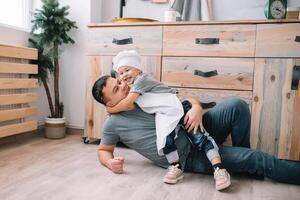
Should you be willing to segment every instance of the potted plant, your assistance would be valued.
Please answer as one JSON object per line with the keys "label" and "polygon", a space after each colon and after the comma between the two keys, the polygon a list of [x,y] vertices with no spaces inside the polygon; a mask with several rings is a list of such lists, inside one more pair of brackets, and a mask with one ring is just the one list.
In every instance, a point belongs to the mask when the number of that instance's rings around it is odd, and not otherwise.
{"label": "potted plant", "polygon": [[[36,76],[41,84],[44,86],[46,93],[50,111],[50,116],[46,118],[45,129],[45,133],[46,137],[55,139],[65,137],[65,119],[63,115],[64,106],[60,100],[59,85],[59,55],[61,46],[69,43],[74,44],[74,40],[67,34],[71,29],[76,28],[75,22],[70,20],[67,18],[69,6],[60,7],[57,0],[42,0],[42,9],[35,9],[32,25],[31,36],[29,41],[33,47],[37,48],[39,53],[37,63],[38,64],[39,72]],[[53,75],[53,85],[49,84],[49,75]],[[51,94],[54,93],[54,100]]]}

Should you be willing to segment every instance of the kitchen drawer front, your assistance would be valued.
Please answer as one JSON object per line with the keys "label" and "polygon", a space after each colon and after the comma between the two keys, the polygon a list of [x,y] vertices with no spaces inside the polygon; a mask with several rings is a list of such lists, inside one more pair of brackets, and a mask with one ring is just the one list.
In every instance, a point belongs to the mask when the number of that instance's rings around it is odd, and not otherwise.
{"label": "kitchen drawer front", "polygon": [[250,58],[211,58],[189,57],[163,57],[162,68],[162,81],[168,85],[172,86],[201,88],[222,89],[247,90],[251,91],[253,88],[254,59]]}
{"label": "kitchen drawer front", "polygon": [[162,43],[162,26],[151,27],[147,27],[141,26],[139,27],[111,27],[93,28],[89,30],[88,45],[88,51],[89,55],[115,55],[119,52],[123,50],[134,49],[138,51],[142,55],[161,55]]}
{"label": "kitchen drawer front", "polygon": [[257,32],[256,57],[300,57],[300,23],[294,23],[292,24],[261,24],[257,25]]}
{"label": "kitchen drawer front", "polygon": [[[219,90],[199,89],[179,88],[175,88],[179,91],[178,96],[180,98],[184,98],[191,97],[197,99],[202,103],[204,104],[204,109],[206,110],[210,108],[215,104],[218,104],[219,102],[228,98],[237,97],[245,101],[249,106],[249,108],[251,108],[252,96],[252,92],[250,91],[239,91],[223,90]],[[206,109],[205,107],[206,105],[207,107]]]}
{"label": "kitchen drawer front", "polygon": [[163,47],[163,56],[201,56],[244,57],[254,57],[255,43],[255,39],[256,25],[202,25],[198,26],[194,25],[190,25],[188,26],[164,26]]}

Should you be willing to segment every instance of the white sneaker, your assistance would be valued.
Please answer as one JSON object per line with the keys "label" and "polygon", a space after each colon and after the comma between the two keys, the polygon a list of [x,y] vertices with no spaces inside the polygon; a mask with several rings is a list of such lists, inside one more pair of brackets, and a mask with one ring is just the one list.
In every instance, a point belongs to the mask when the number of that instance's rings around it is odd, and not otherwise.
{"label": "white sneaker", "polygon": [[168,167],[167,172],[163,179],[163,182],[170,184],[175,184],[180,180],[183,178],[183,170],[180,169],[178,164],[176,165],[171,165]]}
{"label": "white sneaker", "polygon": [[229,187],[231,184],[230,178],[230,174],[228,173],[226,169],[221,169],[217,168],[214,173],[215,185],[216,189],[218,190],[222,190]]}

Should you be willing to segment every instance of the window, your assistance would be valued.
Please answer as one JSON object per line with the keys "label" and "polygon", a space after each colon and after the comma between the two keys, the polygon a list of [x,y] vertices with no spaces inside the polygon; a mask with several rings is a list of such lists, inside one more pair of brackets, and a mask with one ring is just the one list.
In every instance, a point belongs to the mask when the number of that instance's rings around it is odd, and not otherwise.
{"label": "window", "polygon": [[31,0],[3,0],[5,1],[0,1],[0,23],[25,29],[29,29],[30,25],[30,16]]}

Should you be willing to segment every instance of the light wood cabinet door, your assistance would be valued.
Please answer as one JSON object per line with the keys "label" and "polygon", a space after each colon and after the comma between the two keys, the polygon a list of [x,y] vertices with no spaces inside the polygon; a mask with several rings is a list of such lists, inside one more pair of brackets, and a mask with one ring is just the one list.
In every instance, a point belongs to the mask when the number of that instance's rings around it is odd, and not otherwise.
{"label": "light wood cabinet door", "polygon": [[[99,103],[95,101],[92,95],[92,91],[91,91],[95,81],[102,75],[110,75],[110,70],[112,66],[112,62],[113,56],[88,56],[89,63],[87,77],[86,90],[86,94],[85,125],[84,136],[95,139],[101,139],[101,132],[102,126],[104,122],[108,116],[106,112],[105,107]],[[161,56],[142,56],[141,63],[142,68],[143,72],[147,73],[154,77],[158,80],[160,80]]]}
{"label": "light wood cabinet door", "polygon": [[257,58],[255,64],[254,85],[252,109],[251,142],[252,147],[259,149],[283,159],[300,160],[300,86],[297,80],[299,80],[300,66],[300,60],[294,59],[270,59]]}

